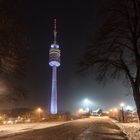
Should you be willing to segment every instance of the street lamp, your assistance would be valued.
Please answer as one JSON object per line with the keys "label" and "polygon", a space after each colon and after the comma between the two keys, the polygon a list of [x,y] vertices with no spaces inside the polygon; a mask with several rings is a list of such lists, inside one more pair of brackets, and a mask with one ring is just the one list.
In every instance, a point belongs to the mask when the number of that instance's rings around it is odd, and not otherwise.
{"label": "street lamp", "polygon": [[78,111],[79,114],[83,114],[84,113],[84,109],[82,108],[81,107]]}
{"label": "street lamp", "polygon": [[84,103],[87,104],[89,104],[90,100],[89,102],[89,99],[84,99]]}
{"label": "street lamp", "polygon": [[121,106],[122,116],[122,121],[124,124],[124,108],[125,104],[123,103],[121,103],[120,106]]}
{"label": "street lamp", "polygon": [[84,99],[84,104],[86,108],[87,112],[89,112],[89,106],[91,103],[92,102],[88,99]]}
{"label": "street lamp", "polygon": [[110,109],[109,112],[109,117],[112,117],[112,111],[114,110]]}
{"label": "street lamp", "polygon": [[113,112],[118,112],[118,109],[116,108],[112,109],[115,111]]}
{"label": "street lamp", "polygon": [[118,119],[118,109],[116,108],[113,109],[114,118]]}
{"label": "street lamp", "polygon": [[37,108],[38,118],[40,122],[40,120],[42,109],[41,108]]}

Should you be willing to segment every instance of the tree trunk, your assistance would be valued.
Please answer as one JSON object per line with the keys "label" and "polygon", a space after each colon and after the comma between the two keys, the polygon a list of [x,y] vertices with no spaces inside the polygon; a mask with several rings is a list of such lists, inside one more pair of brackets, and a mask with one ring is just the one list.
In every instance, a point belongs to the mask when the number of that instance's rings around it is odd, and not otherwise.
{"label": "tree trunk", "polygon": [[140,95],[139,84],[134,83],[136,84],[133,86],[133,95],[136,106],[139,120],[140,120]]}

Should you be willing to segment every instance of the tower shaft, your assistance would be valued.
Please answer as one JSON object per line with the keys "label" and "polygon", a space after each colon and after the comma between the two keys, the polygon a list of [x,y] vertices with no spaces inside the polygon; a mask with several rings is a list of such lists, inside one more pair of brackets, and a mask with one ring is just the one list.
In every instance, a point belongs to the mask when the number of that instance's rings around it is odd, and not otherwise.
{"label": "tower shaft", "polygon": [[57,114],[57,68],[58,67],[54,66],[52,68],[52,88],[51,101],[51,114]]}

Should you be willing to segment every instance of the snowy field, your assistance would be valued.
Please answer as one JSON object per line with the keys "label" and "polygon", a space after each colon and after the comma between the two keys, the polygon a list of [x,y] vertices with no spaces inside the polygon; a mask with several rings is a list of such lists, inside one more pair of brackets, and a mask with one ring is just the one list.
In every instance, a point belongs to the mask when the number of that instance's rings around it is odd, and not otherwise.
{"label": "snowy field", "polygon": [[44,122],[42,123],[36,123],[22,124],[18,124],[4,125],[0,125],[0,137],[2,136],[6,136],[10,134],[15,134],[24,132],[34,130],[45,128],[56,126],[66,123],[67,122]]}
{"label": "snowy field", "polygon": [[130,140],[140,140],[140,123],[116,123],[123,131],[123,132],[127,134]]}
{"label": "snowy field", "polygon": [[[26,133],[14,134],[2,137],[0,137],[0,140],[128,140],[125,134],[121,131],[119,127],[114,124],[109,118],[105,117],[90,117],[92,118],[88,118],[77,120],[71,121],[67,123],[63,122],[64,124],[61,125],[54,123],[54,127],[45,128],[50,125],[47,122],[46,125],[43,123],[44,126],[43,126],[42,127],[46,129],[38,129],[42,126],[41,125],[42,124],[36,124],[31,126],[26,127],[24,125],[22,129],[19,128],[22,125],[19,125],[19,127],[15,126],[19,129],[17,130],[23,133],[24,129],[27,130]],[[33,129],[33,131],[28,131],[27,129]],[[39,130],[34,130],[36,128]],[[55,126],[55,125],[57,125],[59,126]]]}

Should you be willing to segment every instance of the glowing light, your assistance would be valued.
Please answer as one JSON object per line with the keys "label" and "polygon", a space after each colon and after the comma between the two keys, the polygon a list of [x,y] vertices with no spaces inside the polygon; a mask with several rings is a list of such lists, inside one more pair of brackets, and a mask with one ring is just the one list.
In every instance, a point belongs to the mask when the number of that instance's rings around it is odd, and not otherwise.
{"label": "glowing light", "polygon": [[52,43],[51,48],[57,48],[58,50],[59,46],[58,44],[53,44]]}
{"label": "glowing light", "polygon": [[91,104],[91,101],[88,99],[84,99],[84,104],[87,105]]}
{"label": "glowing light", "polygon": [[54,66],[59,67],[60,66],[60,62],[56,61],[51,61],[50,60],[49,65],[53,67]]}
{"label": "glowing light", "polygon": [[90,110],[87,106],[86,111],[87,112],[91,111]]}
{"label": "glowing light", "polygon": [[42,109],[41,108],[37,108],[37,112],[42,112]]}
{"label": "glowing light", "polygon": [[114,108],[113,111],[116,112],[119,110],[116,108]]}
{"label": "glowing light", "polygon": [[49,52],[49,64],[50,66],[54,66],[59,67],[60,65],[60,53],[59,46],[57,44],[53,44],[52,46],[51,44],[51,48]]}
{"label": "glowing light", "polygon": [[109,112],[107,111],[104,113],[109,114]]}
{"label": "glowing light", "polygon": [[81,107],[78,111],[79,114],[83,114],[84,113],[84,109],[82,108]]}
{"label": "glowing light", "polygon": [[51,114],[57,114],[57,67],[54,66],[53,68],[52,75],[52,88],[51,101]]}
{"label": "glowing light", "polygon": [[128,105],[127,107],[126,105],[126,110],[128,110],[132,111],[134,109],[132,107]]}
{"label": "glowing light", "polygon": [[120,106],[123,107],[126,105],[123,103],[121,103]]}

